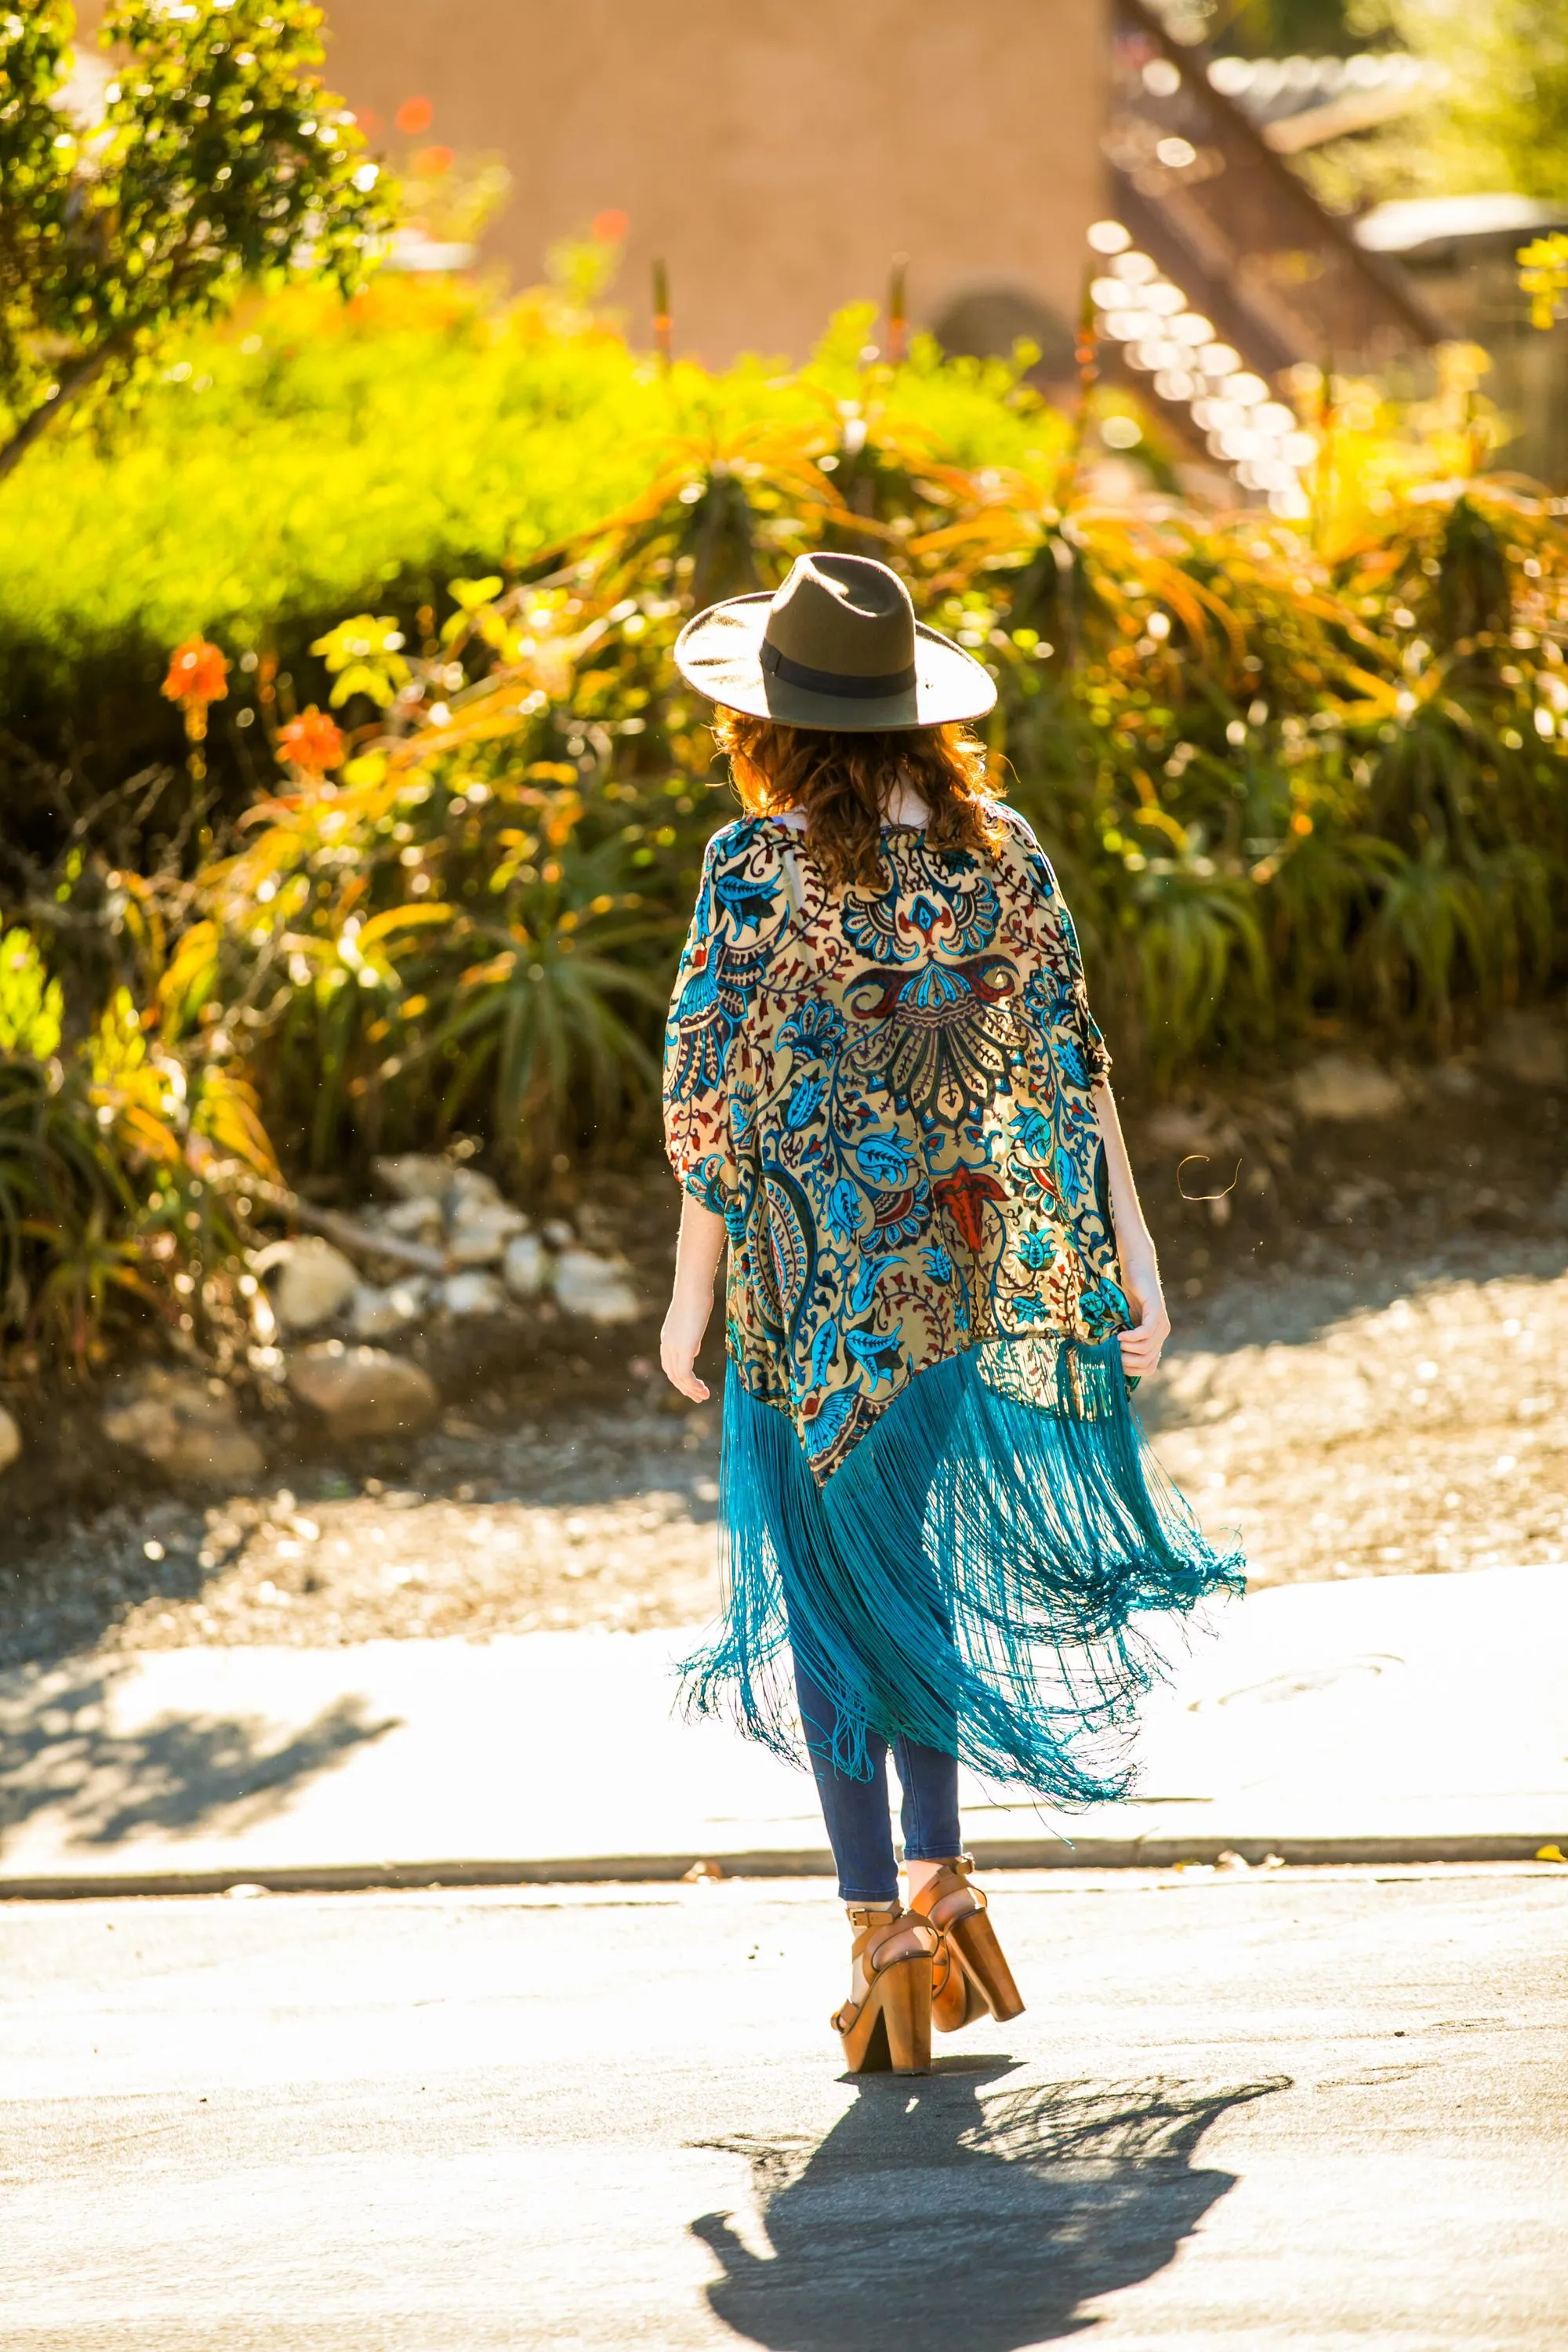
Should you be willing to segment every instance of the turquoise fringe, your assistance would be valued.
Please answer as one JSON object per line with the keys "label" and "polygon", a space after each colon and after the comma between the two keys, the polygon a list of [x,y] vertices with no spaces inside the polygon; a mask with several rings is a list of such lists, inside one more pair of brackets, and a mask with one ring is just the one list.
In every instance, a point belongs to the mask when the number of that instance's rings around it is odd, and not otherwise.
{"label": "turquoise fringe", "polygon": [[723,1715],[790,1761],[804,1760],[794,1701],[791,1647],[838,1708],[837,1767],[856,1778],[868,1777],[868,1733],[906,1737],[960,1757],[990,1780],[1022,1784],[1055,1804],[1079,1806],[1126,1794],[1136,1702],[1167,1669],[1151,1621],[1245,1584],[1240,1551],[1214,1549],[1155,1458],[1130,1403],[1117,1345],[1037,1339],[987,1342],[915,1375],[823,1487],[816,1485],[786,1413],[751,1396],[731,1366],[726,1378],[720,1520],[726,1608],[716,1641],[683,1668],[688,1712]]}

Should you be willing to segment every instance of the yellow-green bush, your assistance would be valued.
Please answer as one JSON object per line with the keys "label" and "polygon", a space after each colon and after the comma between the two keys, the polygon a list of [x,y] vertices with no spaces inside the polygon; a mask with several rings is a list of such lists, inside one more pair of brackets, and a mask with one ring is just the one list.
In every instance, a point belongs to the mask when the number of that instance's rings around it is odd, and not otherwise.
{"label": "yellow-green bush", "polygon": [[[752,362],[716,375],[682,362],[666,375],[604,321],[574,310],[550,290],[499,305],[461,283],[382,278],[347,307],[327,291],[303,289],[247,309],[231,327],[193,342],[105,446],[79,433],[42,444],[0,494],[0,790],[30,842],[52,854],[69,815],[155,761],[180,764],[179,726],[157,691],[170,646],[200,633],[234,656],[271,654],[285,703],[323,698],[310,644],[347,614],[373,606],[414,630],[422,607],[444,614],[448,580],[496,570],[514,580],[540,553],[620,509],[667,467],[671,441],[725,446],[739,435],[833,415],[870,314],[847,314],[815,369],[799,374]],[[1013,393],[1010,370],[940,367],[931,355],[901,374],[898,404],[960,463],[1032,463],[1060,445],[1061,420]],[[257,713],[241,673],[213,730],[211,788],[236,807],[266,778],[245,726]],[[162,803],[172,832],[185,803],[175,793]]]}

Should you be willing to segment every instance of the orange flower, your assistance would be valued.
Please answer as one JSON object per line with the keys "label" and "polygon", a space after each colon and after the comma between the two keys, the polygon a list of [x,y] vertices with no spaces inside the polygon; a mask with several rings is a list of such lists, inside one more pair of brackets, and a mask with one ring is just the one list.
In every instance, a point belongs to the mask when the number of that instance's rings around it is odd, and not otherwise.
{"label": "orange flower", "polygon": [[625,238],[628,226],[628,216],[624,210],[611,208],[599,212],[591,223],[591,233],[595,240],[605,244],[618,244]]}
{"label": "orange flower", "polygon": [[443,144],[434,144],[418,152],[414,158],[415,169],[426,177],[439,177],[451,171],[455,159],[454,149]]}
{"label": "orange flower", "polygon": [[226,698],[228,662],[219,648],[198,635],[188,639],[174,650],[162,689],[163,696],[188,710],[203,710],[214,701]]}
{"label": "orange flower", "polygon": [[345,751],[344,737],[334,720],[313,705],[279,729],[276,744],[283,761],[310,774],[321,775],[341,764]]}
{"label": "orange flower", "polygon": [[407,134],[416,135],[428,129],[433,119],[433,108],[431,102],[424,97],[411,97],[404,101],[397,109],[395,118],[397,128]]}

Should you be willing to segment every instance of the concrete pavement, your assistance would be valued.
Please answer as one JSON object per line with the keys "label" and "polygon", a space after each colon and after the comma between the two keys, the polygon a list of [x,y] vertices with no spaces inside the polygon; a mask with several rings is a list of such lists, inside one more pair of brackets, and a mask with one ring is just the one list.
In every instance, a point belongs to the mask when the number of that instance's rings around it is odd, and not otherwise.
{"label": "concrete pavement", "polygon": [[[672,1719],[673,1662],[698,1639],[695,1633],[532,1634],[489,1641],[391,1641],[329,1650],[215,1647],[79,1659],[0,1675],[0,1893],[203,1888],[246,1878],[280,1886],[675,1875],[703,1857],[733,1873],[825,1871],[828,1862],[811,1782],[717,1724],[688,1728]],[[1557,1567],[1300,1585],[1261,1592],[1218,1612],[1213,1639],[1195,1633],[1173,1687],[1150,1698],[1137,1800],[1079,1818],[1050,1818],[1019,1791],[966,1788],[966,1833],[987,1862],[1016,1866],[1280,1853],[1291,1860],[1523,1858],[1568,1834],[1568,1575]]]}
{"label": "concrete pavement", "polygon": [[997,1889],[997,1916],[1031,2006],[1021,2020],[955,2037],[924,2082],[844,2080],[824,2020],[838,1989],[843,1923],[821,1885],[793,1883],[0,1906],[1,2340],[8,2352],[476,2352],[493,2347],[764,2347],[793,2352],[1018,2352],[1089,2330],[1108,2352],[1442,2352],[1447,2346],[1536,2352],[1568,2344],[1568,2057],[1563,1951],[1567,1874],[1539,1870],[1018,1874]]}

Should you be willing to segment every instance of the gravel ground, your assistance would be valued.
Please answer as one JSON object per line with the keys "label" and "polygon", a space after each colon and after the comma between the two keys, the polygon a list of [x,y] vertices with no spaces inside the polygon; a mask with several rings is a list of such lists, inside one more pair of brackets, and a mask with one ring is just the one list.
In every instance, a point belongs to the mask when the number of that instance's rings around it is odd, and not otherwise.
{"label": "gravel ground", "polygon": [[[1293,1132],[1274,1101],[1168,1107],[1132,1135],[1179,1329],[1166,1366],[1142,1401],[1162,1455],[1212,1530],[1239,1529],[1257,1584],[1568,1559],[1568,1230],[1555,1101],[1474,1088],[1443,1111],[1368,1129]],[[79,1650],[267,1642],[316,1645],[421,1635],[470,1636],[595,1624],[631,1629],[701,1620],[714,1605],[718,1412],[677,1401],[655,1370],[658,1295],[674,1213],[661,1179],[637,1220],[649,1322],[628,1332],[571,1339],[519,1370],[486,1367],[427,1440],[395,1457],[287,1456],[257,1491],[210,1497],[137,1489],[105,1509],[0,1532],[0,1665]],[[1217,1162],[1236,1152],[1241,1182],[1218,1203],[1183,1199],[1177,1163],[1208,1132]]]}
{"label": "gravel ground", "polygon": [[[14,1613],[4,1638],[11,1658],[47,1653],[79,1622],[106,1647],[156,1648],[202,1642],[335,1643],[387,1636],[468,1635],[597,1624],[631,1629],[701,1620],[715,1601],[716,1412],[637,1404],[597,1413],[584,1425],[511,1424],[504,1391],[448,1416],[397,1485],[318,1466],[267,1491],[205,1505],[176,1498],[118,1509],[48,1546],[33,1566],[31,1608]],[[1521,1269],[1486,1279],[1411,1276],[1391,1301],[1334,1312],[1343,1276],[1224,1285],[1154,1383],[1144,1405],[1160,1453],[1212,1530],[1239,1528],[1256,1583],[1568,1559],[1568,1276]]]}
{"label": "gravel ground", "polygon": [[1147,1410],[1162,1458],[1213,1531],[1233,1525],[1241,1534],[1254,1586],[1351,1575],[1422,1572],[1568,1559],[1568,1275],[1548,1279],[1523,1270],[1486,1279],[1422,1279],[1414,1268],[1405,1287],[1385,1305],[1354,1308],[1300,1340],[1264,1335],[1268,1320],[1250,1300],[1245,1320],[1258,1334],[1227,1346],[1203,1343],[1176,1354],[1158,1377]]}
{"label": "gravel ground", "polygon": [[34,1611],[7,1629],[12,1656],[41,1654],[48,1646],[48,1617],[94,1618],[100,1647],[145,1649],[207,1643],[334,1644],[385,1637],[511,1633],[598,1624],[632,1630],[701,1620],[714,1605],[718,1440],[713,1411],[674,1414],[647,1404],[595,1412],[588,1427],[512,1423],[504,1391],[446,1417],[441,1430],[416,1452],[398,1484],[312,1464],[270,1489],[205,1506],[181,1498],[115,1509],[49,1546],[33,1565]]}

